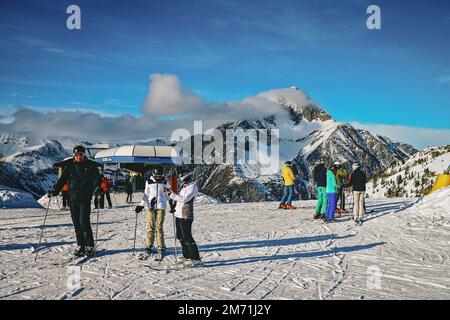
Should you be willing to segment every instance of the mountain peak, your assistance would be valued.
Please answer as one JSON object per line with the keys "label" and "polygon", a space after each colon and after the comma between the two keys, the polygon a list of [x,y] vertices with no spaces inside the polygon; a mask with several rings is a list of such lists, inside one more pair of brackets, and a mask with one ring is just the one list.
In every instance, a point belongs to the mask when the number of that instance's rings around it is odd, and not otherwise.
{"label": "mountain peak", "polygon": [[300,111],[304,108],[315,108],[319,109],[315,103],[311,100],[309,98],[303,91],[299,89],[295,85],[288,88],[274,89],[260,93],[256,96],[264,98],[268,100],[291,108],[296,111]]}
{"label": "mountain peak", "polygon": [[263,98],[280,105],[288,109],[291,116],[297,123],[303,118],[307,119],[309,121],[316,120],[318,119],[323,121],[330,120],[331,116],[329,115],[322,109],[301,90],[297,86],[292,86],[288,88],[274,89],[260,93],[257,97]]}

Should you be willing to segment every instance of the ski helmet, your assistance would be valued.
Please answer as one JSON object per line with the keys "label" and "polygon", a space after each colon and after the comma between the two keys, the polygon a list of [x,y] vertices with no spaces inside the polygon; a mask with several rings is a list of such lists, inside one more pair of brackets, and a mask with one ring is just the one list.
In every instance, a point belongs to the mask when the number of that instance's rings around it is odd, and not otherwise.
{"label": "ski helmet", "polygon": [[158,167],[152,170],[153,177],[154,176],[163,176],[163,172],[161,168]]}
{"label": "ski helmet", "polygon": [[86,151],[84,147],[80,145],[77,145],[79,146],[75,146],[73,149],[73,152],[74,154],[78,152],[80,152],[85,153]]}
{"label": "ski helmet", "polygon": [[194,173],[195,172],[191,171],[185,174],[179,179],[181,184],[184,184],[192,182],[194,179]]}

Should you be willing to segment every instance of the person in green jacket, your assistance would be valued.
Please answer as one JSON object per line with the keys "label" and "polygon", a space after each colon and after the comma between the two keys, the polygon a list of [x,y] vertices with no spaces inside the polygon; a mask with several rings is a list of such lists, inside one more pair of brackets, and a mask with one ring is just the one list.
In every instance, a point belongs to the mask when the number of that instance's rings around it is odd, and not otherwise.
{"label": "person in green jacket", "polygon": [[336,207],[336,200],[338,188],[338,186],[336,178],[337,167],[333,165],[334,166],[330,169],[332,170],[327,170],[327,184],[326,188],[328,203],[326,220],[329,222],[334,220],[334,218]]}

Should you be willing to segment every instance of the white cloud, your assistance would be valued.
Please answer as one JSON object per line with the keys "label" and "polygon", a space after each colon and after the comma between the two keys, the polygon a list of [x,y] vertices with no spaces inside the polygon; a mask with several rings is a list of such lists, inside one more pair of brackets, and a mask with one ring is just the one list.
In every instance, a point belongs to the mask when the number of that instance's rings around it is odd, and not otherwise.
{"label": "white cloud", "polygon": [[150,75],[151,82],[149,86],[149,92],[142,109],[143,112],[150,115],[179,115],[194,112],[204,108],[205,104],[202,99],[194,94],[190,91],[183,88],[180,81],[177,76],[169,74],[161,74],[155,73]]}
{"label": "white cloud", "polygon": [[[149,86],[149,92],[142,108],[143,114],[154,116],[175,117],[193,120],[202,120],[211,128],[226,122],[248,119],[258,119],[273,115],[286,114],[286,111],[280,108],[279,104],[271,100],[267,97],[259,95],[246,98],[240,101],[210,102],[205,101],[191,90],[182,86],[180,79],[176,75],[170,74],[156,74],[150,74],[151,82]],[[304,95],[300,90],[299,94]]]}
{"label": "white cloud", "polygon": [[415,148],[422,149],[431,146],[440,146],[450,144],[450,130],[446,129],[437,129],[416,127],[397,125],[375,124],[365,124],[357,122],[351,122],[350,124],[357,128],[365,129],[373,133],[387,137],[395,141],[396,141],[412,144]]}

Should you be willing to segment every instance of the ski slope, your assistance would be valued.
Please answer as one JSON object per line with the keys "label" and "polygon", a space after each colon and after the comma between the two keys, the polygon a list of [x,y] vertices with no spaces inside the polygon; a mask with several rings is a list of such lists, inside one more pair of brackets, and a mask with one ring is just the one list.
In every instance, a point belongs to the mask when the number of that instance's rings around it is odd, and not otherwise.
{"label": "ski slope", "polygon": [[[65,259],[69,250],[74,247],[74,233],[68,212],[50,211],[43,239],[47,248],[40,250],[36,264],[31,248],[37,241],[45,209],[14,209],[0,210],[0,299],[269,299],[450,299],[450,208],[445,202],[450,198],[450,187],[420,201],[413,199],[370,200],[367,205],[368,210],[373,210],[362,227],[355,226],[348,216],[340,217],[338,223],[327,224],[311,219],[315,201],[299,201],[294,203],[299,209],[288,211],[275,210],[278,204],[274,202],[231,204],[204,204],[198,205],[193,230],[205,267],[174,271],[172,266],[173,242],[173,228],[171,215],[166,217],[165,230],[168,255],[163,262],[141,261],[132,255],[135,218],[134,205],[125,204],[123,195],[112,197],[119,207],[100,211],[99,250],[104,250],[98,257],[84,264],[81,274],[81,288],[73,291],[67,288],[68,266],[55,264]],[[137,247],[141,250],[144,244],[145,218],[139,214]],[[436,206],[436,200],[443,200],[445,204]],[[154,270],[144,265],[151,265],[159,270]]]}

